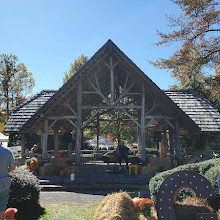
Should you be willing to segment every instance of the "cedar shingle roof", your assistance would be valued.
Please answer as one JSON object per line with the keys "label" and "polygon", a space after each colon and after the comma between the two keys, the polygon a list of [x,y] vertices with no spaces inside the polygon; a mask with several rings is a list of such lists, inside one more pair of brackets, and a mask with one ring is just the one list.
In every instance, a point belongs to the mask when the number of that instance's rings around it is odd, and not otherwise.
{"label": "cedar shingle roof", "polygon": [[189,91],[165,91],[165,92],[173,102],[177,104],[177,106],[181,108],[201,129],[202,132],[220,132],[220,115],[217,109],[214,107],[206,100],[192,91],[187,90]]}
{"label": "cedar shingle roof", "polygon": [[54,95],[56,91],[43,90],[38,94],[26,102],[21,105],[16,109],[13,112],[9,118],[9,119],[4,129],[5,132],[19,132],[21,128],[43,105]]}

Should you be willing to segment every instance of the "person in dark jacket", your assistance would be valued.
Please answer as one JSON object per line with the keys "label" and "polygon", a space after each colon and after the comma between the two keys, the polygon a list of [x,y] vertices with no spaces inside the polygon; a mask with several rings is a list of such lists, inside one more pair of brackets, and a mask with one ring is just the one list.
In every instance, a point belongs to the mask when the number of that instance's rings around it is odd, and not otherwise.
{"label": "person in dark jacket", "polygon": [[118,158],[120,166],[121,168],[121,164],[123,161],[126,163],[126,167],[128,170],[128,160],[129,148],[126,146],[125,146],[123,141],[120,141],[118,146],[117,148]]}

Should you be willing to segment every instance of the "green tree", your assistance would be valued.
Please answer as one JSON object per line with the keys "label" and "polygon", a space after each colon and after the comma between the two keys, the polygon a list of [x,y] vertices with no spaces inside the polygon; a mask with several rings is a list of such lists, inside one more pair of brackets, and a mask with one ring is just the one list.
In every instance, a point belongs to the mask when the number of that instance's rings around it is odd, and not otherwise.
{"label": "green tree", "polygon": [[82,53],[82,55],[78,57],[78,58],[74,60],[74,63],[71,63],[71,66],[69,71],[64,73],[63,82],[64,83],[66,83],[80,68],[88,61],[88,57],[83,55]]}
{"label": "green tree", "polygon": [[[158,45],[169,45],[171,44],[178,45],[177,49],[168,59],[160,58],[154,62],[151,62],[154,66],[171,71],[171,75],[177,80],[178,84],[173,86],[176,88],[178,87],[191,88],[203,87],[201,94],[204,93],[209,94],[209,100],[212,101],[214,100],[220,103],[219,94],[219,89],[216,96],[216,88],[213,83],[213,81],[218,82],[217,80],[220,69],[220,25],[220,11],[216,9],[220,6],[218,0],[172,0],[173,3],[179,6],[183,13],[178,17],[168,16],[168,25],[171,29],[170,33],[164,33],[157,31],[162,40],[155,44]],[[215,76],[207,75],[207,71],[215,72]]]}
{"label": "green tree", "polygon": [[1,112],[6,115],[6,120],[8,119],[10,112],[10,110],[23,102],[28,94],[30,93],[32,88],[35,84],[35,81],[33,77],[31,72],[28,72],[26,66],[22,63],[18,63],[18,59],[15,55],[11,55],[3,54],[1,55],[0,56],[0,88],[1,92],[0,97],[0,102]]}

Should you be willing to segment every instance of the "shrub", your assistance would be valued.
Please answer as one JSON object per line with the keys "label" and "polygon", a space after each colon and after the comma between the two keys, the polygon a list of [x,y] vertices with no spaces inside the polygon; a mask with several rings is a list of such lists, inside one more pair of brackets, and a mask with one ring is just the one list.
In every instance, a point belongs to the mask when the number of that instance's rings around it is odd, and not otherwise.
{"label": "shrub", "polygon": [[219,173],[219,168],[220,167],[216,166],[211,168],[205,173],[205,178],[209,180],[214,189],[217,194],[218,192],[217,178]]}
{"label": "shrub", "polygon": [[[161,185],[162,185],[163,182],[167,177],[175,172],[183,170],[187,170],[194,171],[206,177],[211,183],[217,194],[217,178],[218,172],[216,167],[219,167],[220,165],[220,158],[215,158],[217,159],[213,159],[205,161],[198,163],[188,164],[176,167],[174,169],[163,172],[158,175],[157,175],[152,178],[151,179],[149,183],[149,187],[151,195],[151,199],[155,202],[156,202],[156,198]],[[187,192],[181,192],[182,195],[178,197],[177,196],[177,200],[183,200],[181,199],[185,197],[183,194],[190,194],[188,189]]]}
{"label": "shrub", "polygon": [[25,169],[19,168],[18,167],[15,171],[11,172],[12,180],[10,191],[9,199],[8,203],[8,207],[14,207],[18,209],[20,214],[27,211],[28,210],[36,211],[36,207],[39,207],[39,200],[40,190],[39,181],[36,176],[35,177],[32,173]]}

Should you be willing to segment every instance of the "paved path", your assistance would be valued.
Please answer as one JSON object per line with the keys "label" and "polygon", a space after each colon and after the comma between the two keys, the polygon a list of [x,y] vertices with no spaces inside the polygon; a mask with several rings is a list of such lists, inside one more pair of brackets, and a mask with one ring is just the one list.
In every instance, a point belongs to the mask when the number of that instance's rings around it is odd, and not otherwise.
{"label": "paved path", "polygon": [[67,203],[71,203],[86,204],[90,204],[101,203],[105,196],[101,195],[85,194],[81,193],[69,192],[41,192],[40,195],[40,203],[41,205],[48,204],[52,204]]}

